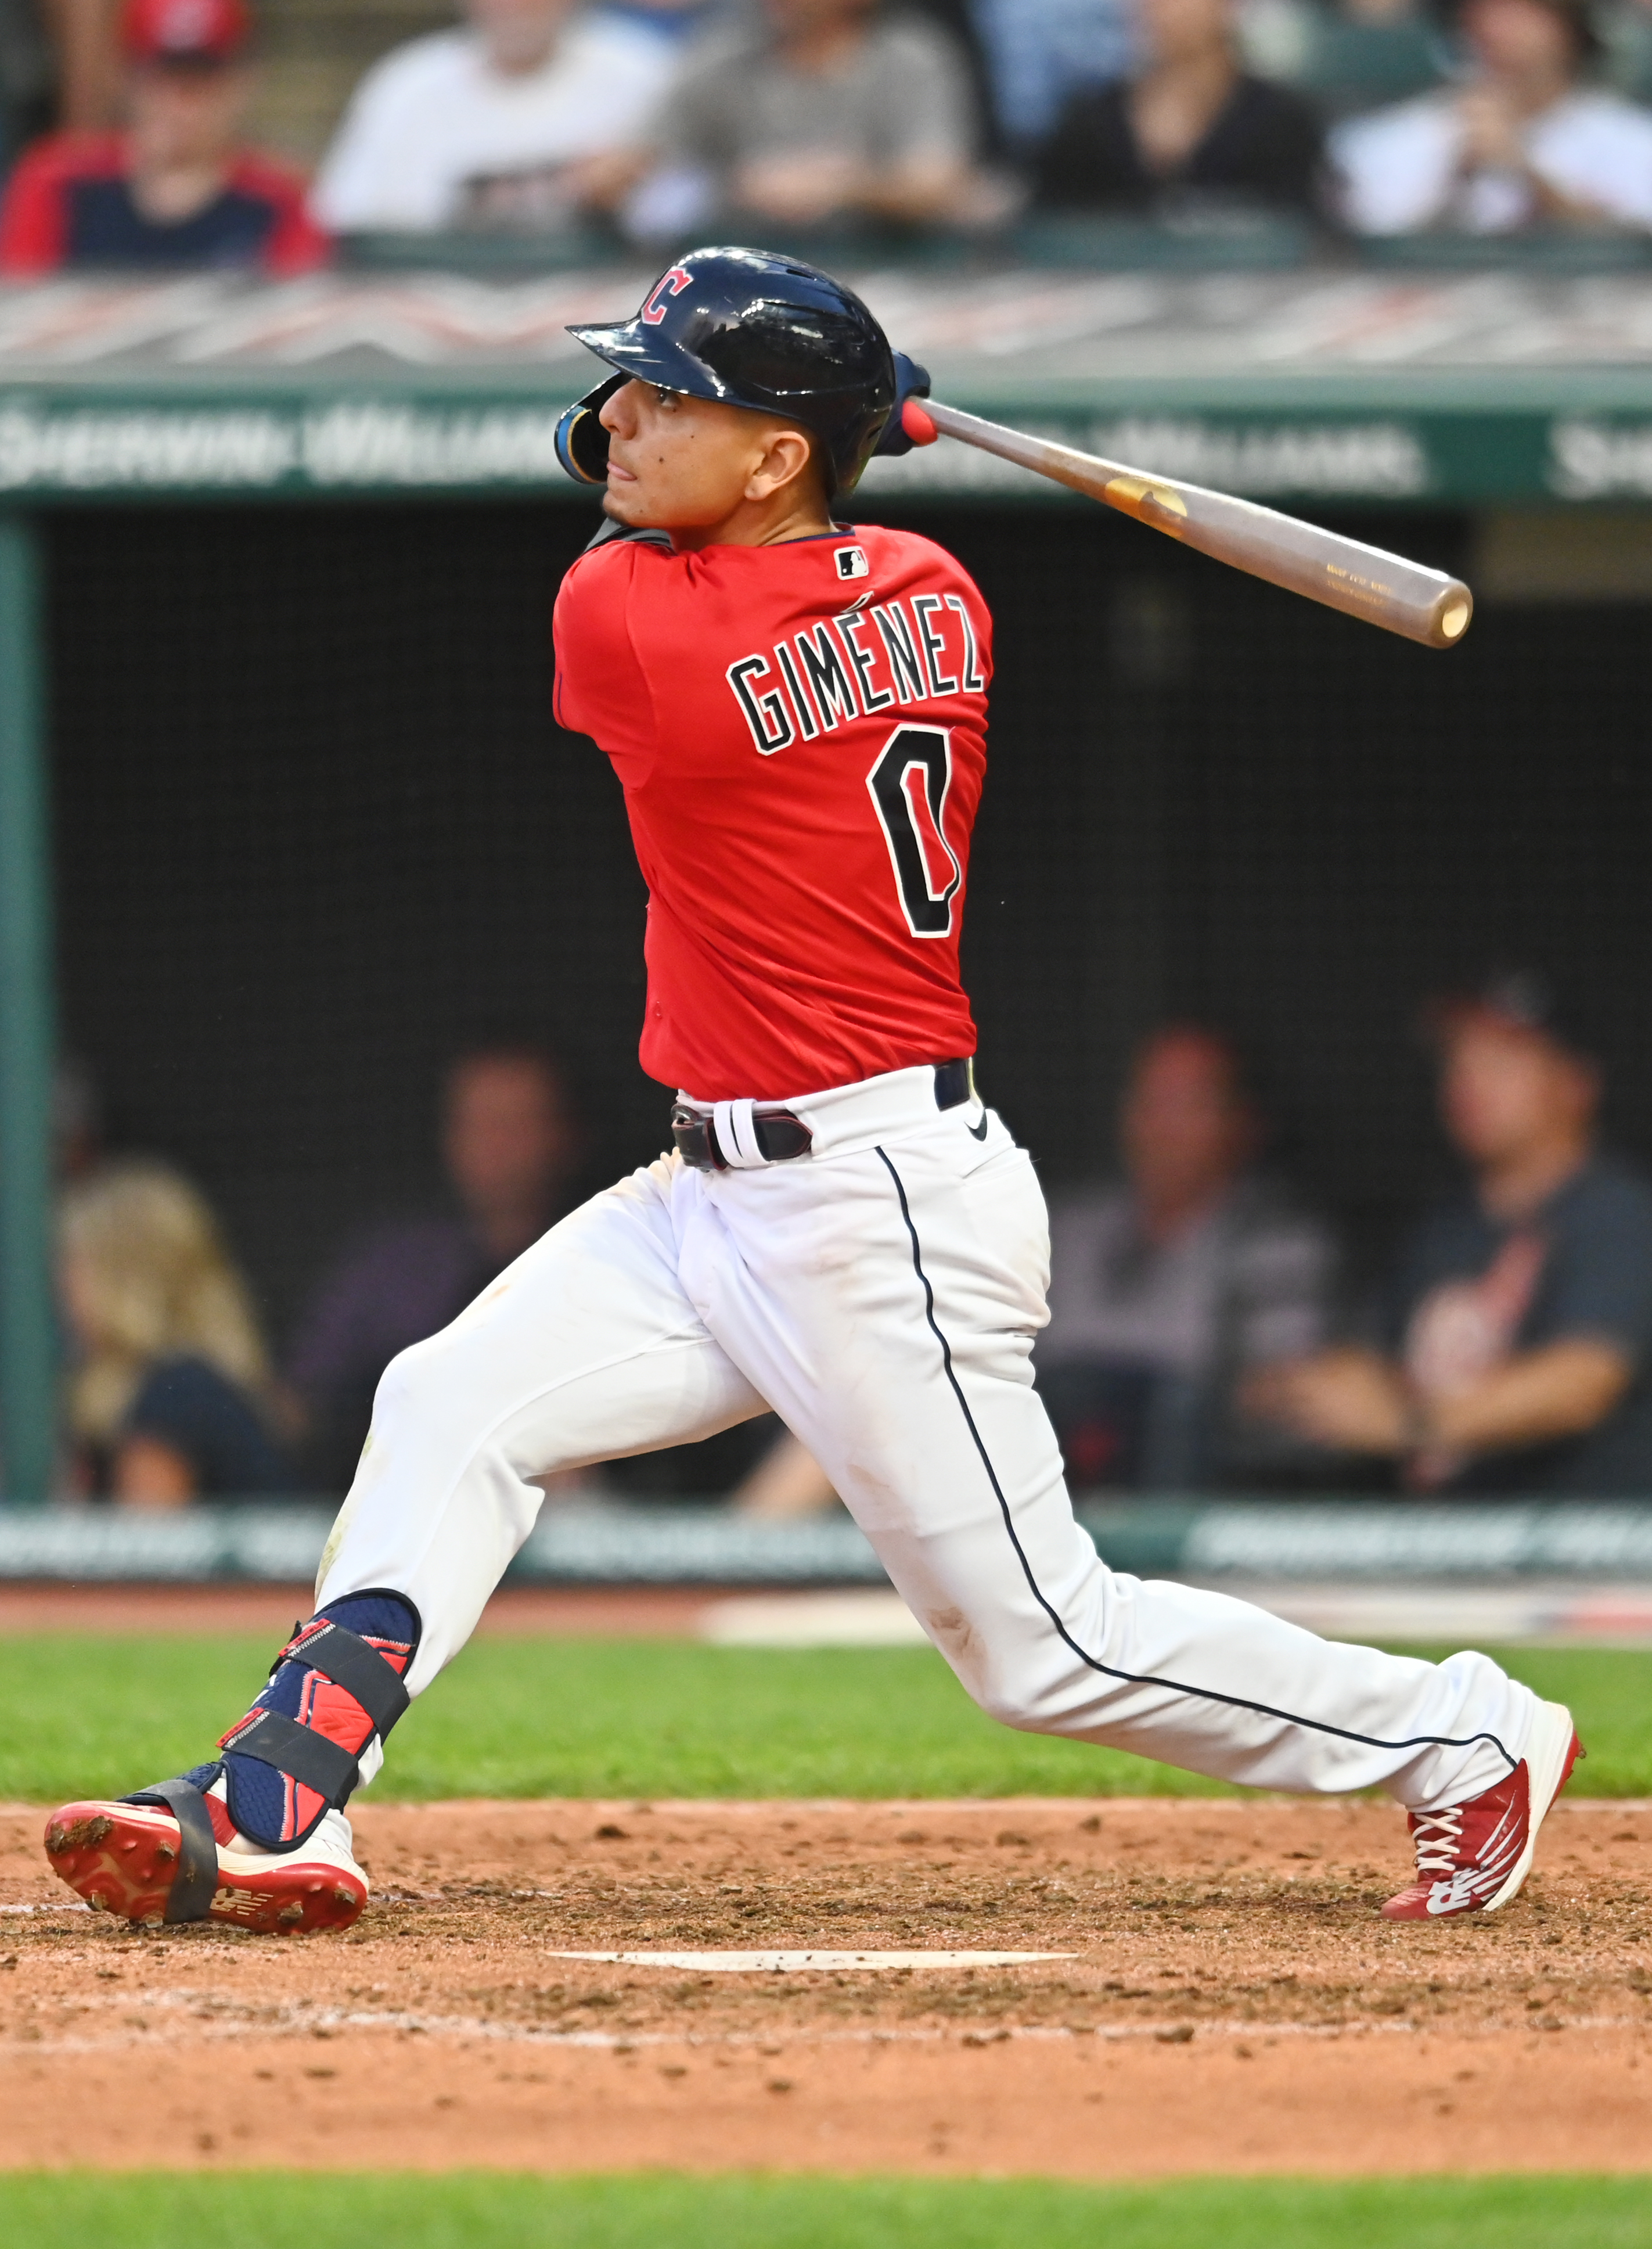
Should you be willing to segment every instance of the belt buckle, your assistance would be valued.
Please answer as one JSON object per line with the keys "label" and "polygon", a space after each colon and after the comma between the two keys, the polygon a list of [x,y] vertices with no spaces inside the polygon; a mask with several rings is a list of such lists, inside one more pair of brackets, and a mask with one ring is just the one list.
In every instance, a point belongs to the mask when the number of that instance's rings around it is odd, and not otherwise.
{"label": "belt buckle", "polygon": [[681,1158],[689,1167],[709,1172],[728,1168],[717,1146],[710,1117],[680,1107],[674,1109],[671,1122],[672,1139]]}
{"label": "belt buckle", "polygon": [[812,1129],[791,1111],[778,1107],[752,1111],[751,1127],[762,1159],[759,1165],[731,1163],[718,1138],[715,1116],[680,1107],[674,1108],[671,1128],[674,1143],[684,1163],[695,1169],[719,1172],[795,1161],[812,1153]]}

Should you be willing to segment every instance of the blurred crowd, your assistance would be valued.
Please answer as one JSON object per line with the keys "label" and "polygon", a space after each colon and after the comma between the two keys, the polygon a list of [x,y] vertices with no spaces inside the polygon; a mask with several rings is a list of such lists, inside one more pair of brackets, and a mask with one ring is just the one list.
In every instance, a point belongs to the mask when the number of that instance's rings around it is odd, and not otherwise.
{"label": "blurred crowd", "polygon": [[[1166,1023],[1134,1055],[1119,1107],[1115,1150],[1097,1149],[1095,1176],[1052,1201],[1049,1324],[1035,1342],[1034,1370],[1075,1489],[1150,1495],[1371,1491],[1416,1496],[1652,1497],[1652,1181],[1601,1142],[1597,1121],[1607,1069],[1598,1042],[1545,976],[1503,972],[1431,1005],[1422,1028],[1436,1065],[1439,1122],[1458,1173],[1453,1192],[1410,1223],[1378,1283],[1353,1283],[1344,1243],[1279,1159],[1278,1130],[1235,1042],[1205,1024]],[[59,1297],[68,1345],[65,1415],[70,1487],[83,1496],[152,1507],[346,1489],[367,1431],[376,1382],[395,1353],[441,1329],[580,1197],[590,1148],[566,1071],[548,1048],[512,1040],[468,1049],[447,1069],[436,1121],[447,1202],[340,1244],[277,1359],[265,1346],[249,1290],[200,1191],[164,1163],[106,1153],[87,1085],[71,1070],[59,1084]],[[596,1472],[620,1493],[724,1496],[751,1517],[798,1517],[836,1503],[814,1462],[771,1417],[722,1440]]]}
{"label": "blurred crowd", "polygon": [[0,270],[18,276],[70,265],[243,266],[290,273],[326,260],[334,238],[387,233],[579,230],[593,243],[656,251],[712,233],[808,246],[927,234],[1013,239],[1016,227],[1076,214],[1205,229],[1284,215],[1357,236],[1652,229],[1652,0],[464,0],[462,21],[395,47],[360,81],[312,181],[245,145],[258,41],[244,0],[0,1],[0,133],[11,174],[0,215]]}
{"label": "blurred crowd", "polygon": [[200,1190],[166,1163],[106,1152],[91,1082],[75,1067],[59,1073],[57,1138],[62,1187],[58,1223],[58,1297],[66,1344],[66,1484],[73,1494],[149,1506],[346,1489],[366,1438],[378,1379],[396,1353],[444,1327],[576,1200],[585,1140],[558,1058],[531,1041],[487,1042],[457,1054],[443,1076],[436,1130],[448,1191],[445,1207],[380,1225],[347,1240],[318,1278],[278,1365],[260,1331],[250,1290]]}
{"label": "blurred crowd", "polygon": [[1431,1008],[1426,1028],[1436,1057],[1439,1119],[1461,1173],[1456,1190],[1410,1227],[1376,1290],[1348,1290],[1336,1232],[1302,1207],[1288,1178],[1267,1162],[1268,1123],[1232,1045],[1207,1029],[1168,1027],[1137,1054],[1121,1112],[1119,1180],[1052,1209],[1051,1324],[1035,1358],[1073,1480],[1161,1490],[1361,1487],[1412,1493],[1612,1497],[1652,1494],[1652,1184],[1599,1143],[1596,1121],[1605,1080],[1595,1043],[1541,975],[1501,974]]}

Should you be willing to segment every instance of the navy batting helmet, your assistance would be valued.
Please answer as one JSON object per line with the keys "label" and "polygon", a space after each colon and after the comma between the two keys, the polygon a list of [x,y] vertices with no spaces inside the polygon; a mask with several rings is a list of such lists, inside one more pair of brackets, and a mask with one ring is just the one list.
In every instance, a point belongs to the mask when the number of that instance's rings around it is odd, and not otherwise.
{"label": "navy batting helmet", "polygon": [[600,483],[607,474],[607,434],[598,420],[602,404],[626,380],[639,379],[674,391],[785,416],[819,437],[832,473],[833,496],[853,486],[881,438],[898,399],[929,388],[923,372],[892,351],[880,324],[855,293],[822,272],[782,255],[743,248],[709,248],[687,253],[661,276],[634,320],[607,326],[570,326],[569,332],[617,371],[564,415],[558,431],[558,456],[567,472],[584,483]]}

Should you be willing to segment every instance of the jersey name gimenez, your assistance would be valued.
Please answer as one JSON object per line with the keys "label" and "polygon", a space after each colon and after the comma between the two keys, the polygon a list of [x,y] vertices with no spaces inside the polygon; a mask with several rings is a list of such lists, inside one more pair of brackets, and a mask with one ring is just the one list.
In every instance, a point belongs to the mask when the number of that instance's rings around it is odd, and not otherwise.
{"label": "jersey name gimenez", "polygon": [[557,721],[593,737],[616,767],[649,898],[642,1067],[653,1077],[699,1098],[776,1100],[912,1065],[972,1055],[977,1040],[957,966],[970,832],[983,784],[991,622],[973,581],[945,551],[911,533],[867,526],[795,542],[675,554],[652,541],[615,539],[590,549],[566,574],[555,607]]}

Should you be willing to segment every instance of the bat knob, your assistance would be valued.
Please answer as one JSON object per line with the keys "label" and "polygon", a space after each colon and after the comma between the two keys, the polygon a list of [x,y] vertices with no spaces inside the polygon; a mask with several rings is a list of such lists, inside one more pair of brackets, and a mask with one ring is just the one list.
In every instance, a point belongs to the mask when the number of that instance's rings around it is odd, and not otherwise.
{"label": "bat knob", "polygon": [[901,428],[915,445],[926,445],[937,441],[939,433],[933,420],[916,396],[908,396],[903,403],[901,411]]}

